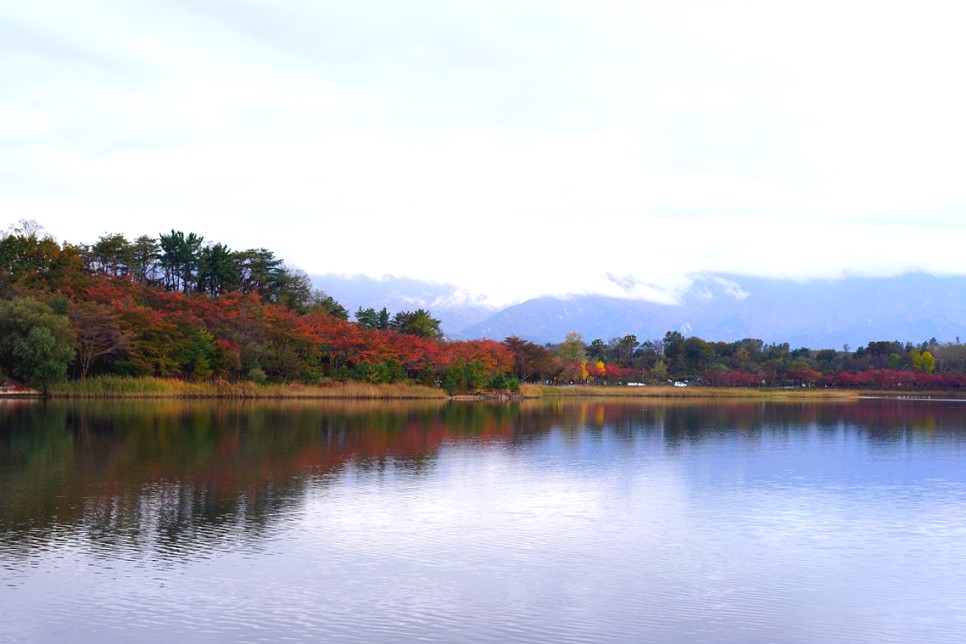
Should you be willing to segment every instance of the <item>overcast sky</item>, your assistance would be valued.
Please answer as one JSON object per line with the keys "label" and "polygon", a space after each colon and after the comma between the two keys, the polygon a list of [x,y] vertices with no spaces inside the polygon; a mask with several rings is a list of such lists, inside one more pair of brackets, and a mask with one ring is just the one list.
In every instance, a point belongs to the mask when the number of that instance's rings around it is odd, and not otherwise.
{"label": "overcast sky", "polygon": [[308,273],[388,274],[451,282],[501,303],[545,293],[590,292],[647,296],[706,271],[768,276],[829,277],[848,273],[891,274],[910,269],[966,274],[966,40],[962,36],[966,4],[949,2],[829,1],[537,1],[114,0],[3,2],[0,21],[0,229],[22,218],[35,219],[61,241],[92,242],[107,232],[156,235],[175,228],[238,248],[265,247]]}

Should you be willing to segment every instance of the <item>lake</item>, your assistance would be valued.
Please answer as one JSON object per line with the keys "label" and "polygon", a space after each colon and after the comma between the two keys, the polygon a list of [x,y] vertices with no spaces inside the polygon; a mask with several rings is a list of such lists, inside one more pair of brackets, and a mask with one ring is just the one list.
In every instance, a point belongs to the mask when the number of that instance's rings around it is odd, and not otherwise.
{"label": "lake", "polygon": [[910,400],[804,403],[623,401],[486,403],[177,402],[49,402],[0,400],[0,642],[254,642],[287,640],[341,642],[961,642],[966,640],[966,402]]}

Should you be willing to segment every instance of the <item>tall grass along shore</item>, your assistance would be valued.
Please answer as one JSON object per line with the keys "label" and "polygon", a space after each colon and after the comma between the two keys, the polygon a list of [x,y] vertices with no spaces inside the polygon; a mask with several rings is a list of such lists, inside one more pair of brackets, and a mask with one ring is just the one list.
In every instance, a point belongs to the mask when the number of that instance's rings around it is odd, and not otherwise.
{"label": "tall grass along shore", "polygon": [[63,382],[51,387],[50,394],[52,398],[263,398],[291,399],[312,398],[355,399],[444,399],[448,396],[441,390],[425,386],[400,384],[332,383],[322,385],[286,384],[261,385],[250,381],[230,383],[225,381],[200,383],[150,377],[137,377],[103,376],[80,381]]}
{"label": "tall grass along shore", "polygon": [[[149,377],[102,376],[80,381],[63,382],[51,387],[49,394],[51,398],[239,398],[310,399],[450,399],[442,389],[410,384],[371,384],[355,382],[344,383],[334,382],[319,385],[287,384],[263,385],[248,381],[230,383],[225,381],[199,382]],[[870,392],[840,389],[766,389],[711,387],[673,387],[669,386],[631,387],[582,385],[569,386],[522,385],[516,394],[498,396],[502,399],[519,398],[579,398],[670,399],[727,398],[834,400],[855,399]],[[474,399],[465,395],[459,399]]]}

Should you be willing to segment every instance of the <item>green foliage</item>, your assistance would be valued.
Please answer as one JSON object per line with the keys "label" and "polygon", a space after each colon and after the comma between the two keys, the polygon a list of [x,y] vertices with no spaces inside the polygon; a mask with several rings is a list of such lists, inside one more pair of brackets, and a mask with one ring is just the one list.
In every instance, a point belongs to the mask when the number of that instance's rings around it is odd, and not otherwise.
{"label": "green foliage", "polygon": [[497,390],[504,389],[508,388],[508,381],[507,377],[503,374],[497,374],[489,379],[486,384],[486,389]]}
{"label": "green foliage", "polygon": [[706,370],[711,363],[715,355],[714,347],[702,339],[695,337],[690,337],[683,341],[684,368],[689,375],[697,375]]}
{"label": "green foliage", "polygon": [[135,280],[142,283],[156,280],[156,265],[161,256],[160,247],[156,240],[146,235],[141,235],[131,245],[129,251],[129,263],[130,273]]}
{"label": "green foliage", "polygon": [[161,254],[160,261],[161,266],[164,271],[164,282],[166,287],[171,290],[182,290],[187,293],[196,286],[197,274],[200,261],[200,251],[203,238],[193,233],[186,235],[180,231],[171,230],[169,234],[159,234],[159,242]]}
{"label": "green foliage", "polygon": [[396,330],[402,333],[430,339],[441,339],[443,334],[440,328],[440,321],[436,319],[427,311],[421,308],[414,311],[404,311],[396,313],[392,320],[389,324],[389,328]]}
{"label": "green foliage", "polygon": [[196,356],[191,365],[190,371],[191,379],[197,382],[205,381],[211,379],[214,373],[208,359],[205,355],[201,354]]}
{"label": "green foliage", "polygon": [[286,307],[301,313],[307,312],[312,300],[312,293],[310,279],[303,271],[291,268],[283,268],[277,274],[273,289],[265,296],[266,300]]}
{"label": "green foliage", "polygon": [[587,355],[589,360],[593,362],[602,361],[607,361],[607,344],[600,338],[595,338],[587,347]]}
{"label": "green foliage", "polygon": [[259,248],[236,252],[233,254],[238,274],[239,289],[244,293],[256,293],[267,301],[274,301],[278,290],[278,286],[283,269],[283,261],[275,257],[274,253],[264,248]]}
{"label": "green foliage", "polygon": [[569,363],[575,363],[583,361],[586,357],[586,350],[581,334],[576,332],[571,332],[566,335],[565,341],[560,345],[557,354],[558,358],[562,361]]}
{"label": "green foliage", "polygon": [[238,272],[234,257],[229,248],[220,243],[201,248],[198,264],[198,290],[217,296],[234,289],[238,287]]}
{"label": "green foliage", "polygon": [[16,338],[13,343],[13,354],[17,361],[14,373],[27,384],[46,393],[50,384],[66,379],[67,368],[75,355],[69,346],[59,343],[49,328],[42,326],[32,327],[25,338]]}
{"label": "green foliage", "polygon": [[308,311],[313,311],[327,314],[342,320],[348,320],[349,314],[347,309],[339,303],[332,297],[320,291],[314,291],[309,302]]}
{"label": "green foliage", "polygon": [[129,266],[132,262],[132,247],[123,234],[114,233],[101,236],[95,244],[90,247],[88,255],[88,263],[92,271],[119,277],[128,274]]}
{"label": "green foliage", "polygon": [[[605,359],[614,364],[627,368],[631,368],[634,355],[639,343],[637,338],[634,334],[629,334],[619,338],[613,338],[609,343]],[[597,360],[602,360],[602,358],[597,358]]]}
{"label": "green foliage", "polygon": [[45,390],[49,384],[64,378],[66,371],[74,356],[72,347],[74,339],[67,317],[55,314],[48,305],[30,298],[19,297],[11,300],[0,300],[0,370],[25,383]]}
{"label": "green foliage", "polygon": [[406,375],[405,371],[400,363],[394,360],[387,360],[387,361],[375,363],[364,363],[357,366],[356,379],[365,381],[374,384],[391,384],[405,380]]}
{"label": "green foliage", "polygon": [[131,376],[155,376],[162,377],[178,375],[180,371],[180,363],[176,358],[181,340],[177,331],[169,325],[148,325],[136,325],[131,349],[124,358],[117,361],[115,369],[117,374]]}
{"label": "green foliage", "polygon": [[211,379],[214,374],[212,365],[215,361],[216,348],[214,338],[211,333],[205,330],[198,330],[191,336],[190,343],[186,348],[186,360],[182,369],[189,375],[191,379],[197,382]]}
{"label": "green foliage", "polygon": [[453,364],[447,367],[443,372],[442,385],[444,390],[450,395],[462,391],[474,391],[487,387],[486,366],[475,360],[471,361],[458,360]]}
{"label": "green foliage", "polygon": [[66,297],[58,293],[56,293],[47,297],[43,300],[56,315],[67,315],[69,310],[70,302]]}
{"label": "green foliage", "polygon": [[371,307],[366,308],[360,307],[355,314],[356,322],[362,326],[373,329],[385,329],[389,328],[390,322],[390,313],[385,307],[378,311]]}
{"label": "green foliage", "polygon": [[418,384],[432,387],[438,384],[436,373],[430,367],[424,367],[420,372],[417,380]]}
{"label": "green foliage", "polygon": [[490,390],[509,390],[515,392],[519,391],[520,386],[520,382],[516,377],[510,376],[509,377],[504,374],[497,374],[489,379],[485,387]]}
{"label": "green foliage", "polygon": [[73,381],[57,384],[53,389],[52,394],[86,397],[143,396],[148,397],[179,394],[182,390],[186,383],[182,381],[169,380],[150,377],[136,377],[112,375],[92,377],[84,381]]}

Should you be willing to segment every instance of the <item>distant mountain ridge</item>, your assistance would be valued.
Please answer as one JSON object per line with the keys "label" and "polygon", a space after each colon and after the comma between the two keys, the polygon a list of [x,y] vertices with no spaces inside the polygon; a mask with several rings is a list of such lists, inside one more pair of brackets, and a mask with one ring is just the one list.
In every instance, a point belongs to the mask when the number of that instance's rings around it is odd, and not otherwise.
{"label": "distant mountain ridge", "polygon": [[[392,305],[410,301],[408,308],[428,308],[440,319],[446,336],[455,339],[482,338],[502,339],[513,334],[541,344],[560,342],[571,330],[581,333],[587,341],[635,334],[640,341],[662,338],[669,329],[715,342],[757,337],[767,342],[788,342],[792,347],[841,348],[845,343],[855,348],[877,340],[922,342],[933,338],[949,342],[966,333],[966,276],[939,277],[922,273],[910,273],[893,277],[848,277],[835,280],[796,281],[725,275],[697,276],[678,304],[673,305],[593,295],[537,298],[497,311],[478,304],[460,304],[457,287],[409,280],[386,280],[382,299],[368,301],[365,305],[399,310]],[[333,283],[320,279],[317,285],[348,307]],[[356,295],[376,296],[375,290]]]}

